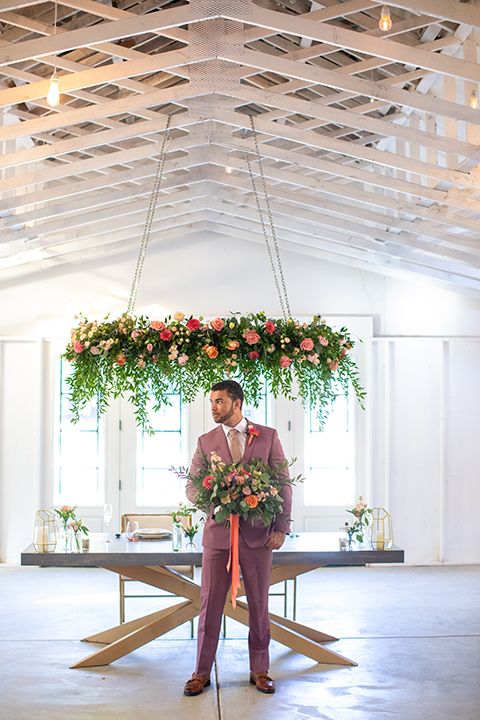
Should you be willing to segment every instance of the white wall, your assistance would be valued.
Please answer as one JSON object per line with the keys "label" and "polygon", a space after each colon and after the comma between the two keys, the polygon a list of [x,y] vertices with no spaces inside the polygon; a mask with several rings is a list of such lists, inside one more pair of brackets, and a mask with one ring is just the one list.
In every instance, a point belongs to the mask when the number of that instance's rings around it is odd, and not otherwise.
{"label": "white wall", "polygon": [[[480,416],[480,301],[428,284],[417,278],[393,278],[286,252],[282,256],[293,315],[372,316],[375,336],[370,350],[368,451],[370,483],[369,504],[383,506],[392,513],[396,541],[407,550],[407,563],[480,562],[475,534],[480,494],[478,476],[480,445],[477,439]],[[114,315],[126,309],[136,257],[131,255],[116,263],[112,262],[54,271],[21,282],[0,285],[0,307],[5,309],[0,320],[0,335],[7,336],[2,344],[2,372],[0,389],[1,447],[1,494],[0,561],[14,561],[30,536],[34,512],[40,501],[42,403],[41,356],[34,339],[20,343],[19,336],[67,336],[76,312],[103,317],[110,310]],[[163,241],[149,249],[137,303],[137,311],[148,310],[153,318],[179,310],[205,315],[264,310],[270,315],[280,314],[265,248],[217,237],[201,237],[184,243]],[[7,517],[10,530],[7,541],[5,531]]]}

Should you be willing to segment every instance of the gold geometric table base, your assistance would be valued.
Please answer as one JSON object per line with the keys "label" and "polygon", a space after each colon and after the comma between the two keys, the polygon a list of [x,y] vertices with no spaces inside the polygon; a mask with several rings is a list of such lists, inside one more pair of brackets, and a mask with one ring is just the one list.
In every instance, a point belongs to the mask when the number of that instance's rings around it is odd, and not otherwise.
{"label": "gold geometric table base", "polygon": [[[165,566],[109,566],[104,568],[156,588],[171,592],[175,596],[186,598],[186,601],[83,639],[83,642],[99,643],[106,645],[82,660],[73,664],[70,668],[95,667],[109,664],[197,616],[200,610],[200,586],[191,580]],[[337,638],[285,618],[270,613],[271,637],[287,647],[320,663],[353,666],[358,664],[324,647],[324,643],[335,642]],[[322,566],[318,565],[285,564],[273,566],[270,581],[271,585],[284,580],[295,578],[299,575]],[[238,600],[235,611],[232,606],[229,593],[224,610],[224,614],[243,624],[248,626],[248,604]],[[238,595],[244,594],[243,584]]]}

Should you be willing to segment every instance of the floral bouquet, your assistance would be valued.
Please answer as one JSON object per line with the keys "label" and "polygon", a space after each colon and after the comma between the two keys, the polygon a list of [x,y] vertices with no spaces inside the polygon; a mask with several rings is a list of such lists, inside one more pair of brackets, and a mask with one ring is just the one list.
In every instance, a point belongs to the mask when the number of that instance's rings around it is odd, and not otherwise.
{"label": "floral bouquet", "polygon": [[78,550],[80,550],[80,533],[83,533],[84,535],[88,535],[89,530],[83,523],[81,519],[78,519],[74,516],[68,520],[67,524],[72,530],[76,545]]}
{"label": "floral bouquet", "polygon": [[342,529],[348,534],[350,544],[352,543],[352,539],[355,538],[359,543],[363,543],[363,536],[367,526],[369,525],[369,519],[368,515],[372,513],[372,510],[368,508],[367,503],[364,503],[361,495],[357,501],[355,508],[345,511],[354,515],[355,519],[351,526],[347,521]]}
{"label": "floral bouquet", "polygon": [[59,519],[62,524],[65,536],[67,532],[67,526],[69,526],[72,519],[75,519],[75,511],[78,506],[63,505],[58,509],[54,508],[54,512],[59,516]]}
{"label": "floral bouquet", "polygon": [[[196,512],[197,508],[195,507],[189,507],[180,501],[178,509],[170,513],[174,524],[181,525],[182,523],[182,518],[191,517]],[[193,542],[194,537],[198,532],[200,528],[200,523],[194,524],[190,522],[186,527],[182,526],[183,533],[188,537],[190,542]]]}
{"label": "floral bouquet", "polygon": [[279,493],[285,483],[294,484],[303,480],[300,475],[294,478],[285,478],[282,471],[294,463],[287,461],[272,468],[262,463],[260,459],[252,459],[250,463],[239,461],[226,464],[215,452],[211,452],[210,463],[205,456],[205,462],[197,474],[192,475],[181,468],[178,475],[190,479],[197,492],[195,507],[208,514],[213,504],[215,520],[220,523],[228,521],[231,515],[238,515],[245,520],[251,519],[253,525],[255,520],[261,519],[267,527],[275,517],[282,514],[282,506],[283,500]]}

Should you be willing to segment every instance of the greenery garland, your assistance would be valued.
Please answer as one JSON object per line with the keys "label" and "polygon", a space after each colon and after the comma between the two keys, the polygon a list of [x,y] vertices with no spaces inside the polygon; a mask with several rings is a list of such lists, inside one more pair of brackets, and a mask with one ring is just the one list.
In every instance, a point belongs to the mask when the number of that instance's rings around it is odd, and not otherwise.
{"label": "greenery garland", "polygon": [[303,406],[317,408],[319,422],[324,423],[331,405],[340,391],[348,393],[351,385],[362,407],[365,392],[360,383],[358,368],[348,353],[355,344],[345,327],[336,332],[317,314],[310,323],[269,318],[262,312],[244,316],[237,314],[208,322],[178,312],[162,321],[125,314],[111,320],[107,316],[103,322],[89,321],[83,315],[75,316],[80,322],[71,332],[71,339],[63,356],[74,365],[68,380],[71,390],[71,402],[74,422],[78,421],[80,412],[92,398],[97,397],[99,415],[105,411],[109,398],[127,395],[134,406],[138,424],[149,431],[148,409],[149,395],[155,398],[154,411],[169,403],[168,393],[180,392],[184,402],[191,402],[200,390],[208,394],[212,384],[228,377],[236,379],[244,389],[246,402],[256,405],[266,380],[274,397],[282,395],[291,400],[296,399],[292,386],[295,379]]}

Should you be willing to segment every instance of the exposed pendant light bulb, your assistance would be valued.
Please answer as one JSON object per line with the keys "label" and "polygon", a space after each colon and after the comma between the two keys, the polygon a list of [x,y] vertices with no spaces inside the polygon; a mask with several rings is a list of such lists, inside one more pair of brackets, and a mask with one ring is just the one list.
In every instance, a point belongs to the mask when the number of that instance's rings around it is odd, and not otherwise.
{"label": "exposed pendant light bulb", "polygon": [[477,92],[473,90],[470,95],[470,107],[474,109],[478,109],[479,107],[479,100]]}
{"label": "exposed pendant light bulb", "polygon": [[226,167],[225,168],[225,172],[228,174],[232,174],[233,172],[233,168],[228,166]]}
{"label": "exposed pendant light bulb", "polygon": [[46,99],[47,103],[52,107],[54,107],[58,105],[60,101],[59,80],[56,69],[50,79],[50,87]]}
{"label": "exposed pendant light bulb", "polygon": [[381,17],[379,21],[379,26],[381,30],[385,32],[391,29],[392,25],[392,21],[389,9],[387,5],[383,5],[381,12]]}

